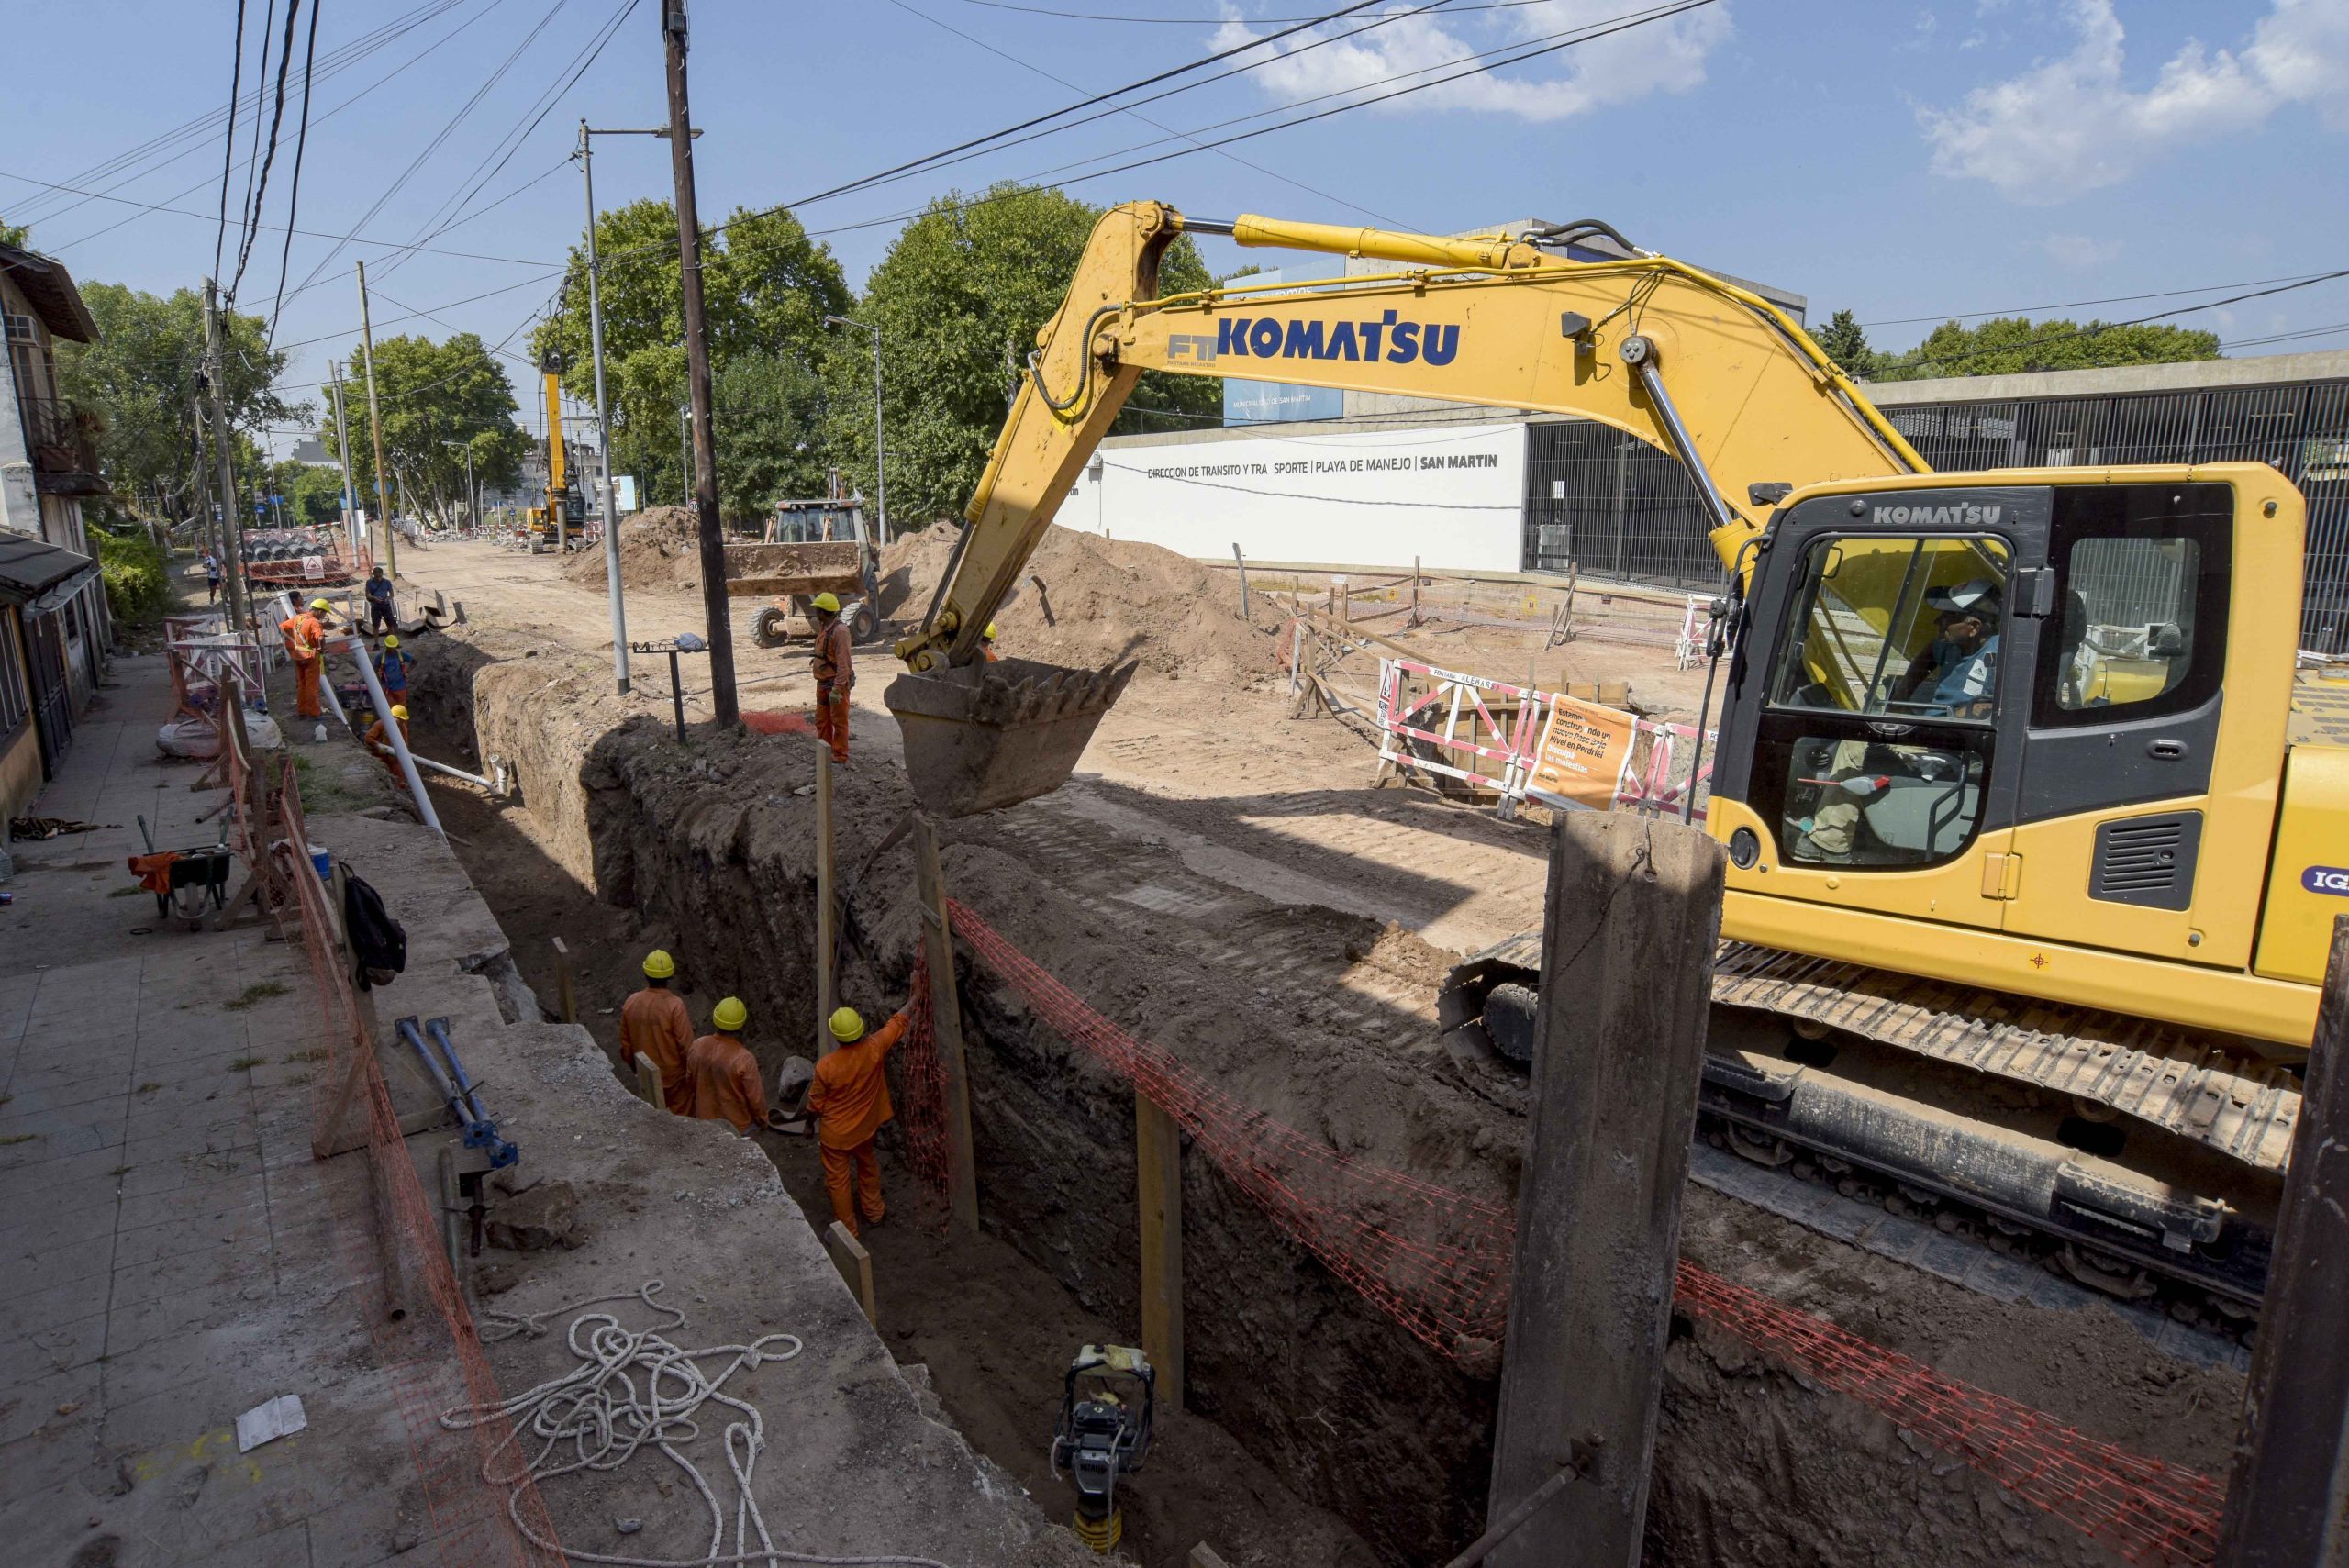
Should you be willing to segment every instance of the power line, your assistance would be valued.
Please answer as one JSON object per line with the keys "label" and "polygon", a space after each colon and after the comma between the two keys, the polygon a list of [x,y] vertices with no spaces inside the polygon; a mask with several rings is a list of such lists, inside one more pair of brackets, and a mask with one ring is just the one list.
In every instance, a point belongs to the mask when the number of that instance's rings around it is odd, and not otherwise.
{"label": "power line", "polygon": [[264,341],[272,343],[283,306],[294,227],[298,212],[300,181],[306,144],[312,83],[314,78],[317,21],[324,0],[313,0],[306,47],[301,117],[283,244],[278,285]]}
{"label": "power line", "polygon": [[2175,317],[2286,293],[2349,276],[2347,268],[2292,282],[2118,322],[2098,324],[2076,331],[2027,339],[2021,342],[1920,360],[1900,359],[1895,367],[1903,371],[1923,367],[1955,364],[2003,353],[2030,354],[2045,346],[2093,337],[2121,328],[2155,322]]}
{"label": "power line", "polygon": [[2037,311],[2076,308],[2117,303],[2126,303],[2232,288],[2255,287],[2267,284],[2310,281],[2323,274],[2295,274],[2231,284],[2199,285],[2112,296],[2009,307],[1948,313],[1860,323],[1865,328],[2005,317],[2027,316]]}
{"label": "power line", "polygon": [[[1233,22],[1268,25],[1301,21],[1309,23],[1322,18],[1287,17],[1215,17],[1138,16],[1078,12],[1010,3],[1007,0],[962,0],[965,4],[998,10],[1042,16],[1061,19],[1152,25],[1198,27],[1220,27]],[[1534,5],[1548,4],[1551,0],[1483,0],[1479,3],[1456,6],[1451,14],[1488,10],[1514,9]]]}
{"label": "power line", "polygon": [[[252,194],[237,267],[227,290],[227,298],[232,306],[254,243],[261,232],[259,225],[265,201],[268,180],[279,143],[295,26],[301,0],[287,0],[287,18],[276,77],[274,105],[269,128],[267,151],[261,163],[257,183]],[[264,64],[267,42],[266,31],[263,42]],[[259,117],[256,114],[256,139],[258,142]]]}
{"label": "power line", "polygon": [[[232,70],[232,84],[229,98],[229,118],[224,139],[224,160],[221,179],[213,274],[217,276],[225,249],[226,220],[228,183],[234,161],[234,137],[238,105],[241,96],[242,37],[245,16],[245,0],[238,0]],[[254,110],[258,117],[258,95]]]}

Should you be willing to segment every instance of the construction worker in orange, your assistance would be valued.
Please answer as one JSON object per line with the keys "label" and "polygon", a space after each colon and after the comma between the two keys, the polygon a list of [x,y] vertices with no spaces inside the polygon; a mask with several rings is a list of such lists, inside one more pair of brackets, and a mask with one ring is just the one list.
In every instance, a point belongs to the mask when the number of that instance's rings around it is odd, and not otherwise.
{"label": "construction worker in orange", "polygon": [[818,633],[811,665],[817,683],[817,728],[819,740],[830,746],[835,762],[846,763],[849,756],[849,715],[852,673],[851,632],[841,614],[841,601],[833,592],[818,593],[811,605]]}
{"label": "construction worker in orange", "polygon": [[879,1129],[894,1114],[885,1072],[885,1056],[903,1036],[908,1023],[901,1008],[879,1030],[868,1035],[857,1011],[843,1006],[833,1012],[828,1027],[838,1046],[816,1063],[807,1108],[819,1118],[818,1135],[823,1175],[835,1217],[853,1235],[858,1233],[860,1213],[866,1223],[880,1224],[885,1214],[874,1141]]}
{"label": "construction worker in orange", "polygon": [[[396,752],[390,741],[389,734],[381,719],[372,722],[362,740],[366,747],[397,778],[402,777]],[[408,710],[405,705],[395,704],[390,711],[402,742],[406,745],[410,740]]]}
{"label": "construction worker in orange", "polygon": [[714,1032],[694,1040],[685,1051],[683,1072],[693,1091],[692,1113],[696,1118],[725,1120],[741,1134],[772,1121],[756,1061],[739,1037],[747,1021],[747,1008],[738,997],[722,998],[712,1012]]}
{"label": "construction worker in orange", "polygon": [[288,654],[294,663],[296,678],[296,717],[317,718],[324,717],[319,690],[326,623],[332,616],[332,605],[323,597],[314,599],[306,609],[280,623]]}
{"label": "construction worker in orange", "polygon": [[665,950],[653,950],[640,965],[647,984],[626,998],[621,1009],[620,1034],[624,1068],[632,1073],[636,1058],[640,1054],[651,1062],[660,1073],[664,1105],[671,1113],[683,1116],[696,1115],[695,1086],[684,1065],[692,1039],[688,1012],[683,1000],[668,987],[677,970],[674,957]]}

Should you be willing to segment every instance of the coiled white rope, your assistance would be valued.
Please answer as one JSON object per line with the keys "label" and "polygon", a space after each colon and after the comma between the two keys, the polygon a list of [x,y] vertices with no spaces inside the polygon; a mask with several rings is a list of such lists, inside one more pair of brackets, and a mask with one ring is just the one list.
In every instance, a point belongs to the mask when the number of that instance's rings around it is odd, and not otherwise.
{"label": "coiled white rope", "polygon": [[[663,1336],[685,1324],[686,1314],[654,1299],[664,1282],[655,1280],[636,1290],[521,1315],[484,1309],[478,1316],[485,1342],[549,1333],[544,1318],[613,1302],[636,1302],[671,1319],[652,1329],[631,1332],[611,1313],[584,1311],[570,1323],[566,1341],[581,1362],[568,1373],[495,1404],[455,1406],[439,1418],[443,1428],[459,1431],[504,1418],[511,1429],[484,1457],[483,1480],[508,1488],[508,1515],[524,1538],[541,1550],[617,1568],[724,1568],[734,1564],[793,1562],[829,1568],[949,1568],[934,1559],[900,1555],[832,1556],[775,1547],[752,1494],[752,1473],[765,1445],[758,1407],[723,1392],[736,1373],[800,1355],[805,1344],[796,1336],[777,1332],[750,1342],[686,1351]],[[649,1444],[685,1473],[709,1509],[712,1531],[707,1553],[696,1559],[664,1559],[584,1551],[538,1535],[521,1515],[518,1499],[525,1485],[581,1471],[617,1471]],[[701,1435],[696,1416],[712,1401],[735,1413],[722,1433],[726,1460],[735,1481],[734,1551],[725,1551],[725,1509],[700,1469],[680,1450]],[[699,1366],[700,1360],[731,1354],[733,1360],[713,1377]],[[539,1446],[526,1462],[518,1458],[526,1437]],[[501,1467],[498,1457],[512,1447],[518,1461]]]}

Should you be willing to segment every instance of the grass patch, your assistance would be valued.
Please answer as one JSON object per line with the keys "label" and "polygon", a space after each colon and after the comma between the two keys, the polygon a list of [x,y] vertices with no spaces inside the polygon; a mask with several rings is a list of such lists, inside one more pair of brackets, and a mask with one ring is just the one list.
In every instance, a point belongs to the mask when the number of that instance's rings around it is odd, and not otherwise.
{"label": "grass patch", "polygon": [[41,1135],[35,1133],[21,1133],[13,1135],[0,1136],[0,1147],[13,1146],[33,1140]]}
{"label": "grass patch", "polygon": [[134,884],[128,885],[117,887],[106,894],[109,898],[117,898],[136,895],[151,891],[141,884]]}
{"label": "grass patch", "polygon": [[239,996],[223,1004],[224,1010],[239,1011],[249,1009],[262,1001],[288,994],[288,986],[274,981],[262,981],[247,986]]}
{"label": "grass patch", "polygon": [[131,1167],[126,1164],[112,1168],[108,1173],[113,1176],[118,1177],[129,1173]]}
{"label": "grass patch", "polygon": [[159,1091],[163,1085],[159,1083],[151,1082],[145,1082],[138,1085],[136,1093],[143,1095]]}
{"label": "grass patch", "polygon": [[328,1048],[318,1047],[289,1054],[282,1060],[287,1065],[324,1062],[329,1058],[330,1052]]}
{"label": "grass patch", "polygon": [[315,814],[354,808],[375,803],[369,797],[348,787],[340,777],[340,770],[329,771],[317,766],[308,755],[297,751],[293,753],[298,789],[306,809]]}
{"label": "grass patch", "polygon": [[228,1070],[232,1072],[247,1070],[266,1064],[266,1059],[257,1055],[245,1055],[233,1059],[228,1065]]}

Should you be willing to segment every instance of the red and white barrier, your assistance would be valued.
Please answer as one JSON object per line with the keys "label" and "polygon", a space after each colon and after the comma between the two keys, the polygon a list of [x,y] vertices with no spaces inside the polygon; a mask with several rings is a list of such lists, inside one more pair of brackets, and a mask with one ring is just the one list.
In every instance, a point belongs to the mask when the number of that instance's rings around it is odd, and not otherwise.
{"label": "red and white barrier", "polygon": [[[1382,765],[1421,770],[1493,789],[1509,798],[1522,798],[1525,774],[1537,750],[1533,742],[1543,710],[1542,693],[1407,660],[1382,657],[1376,720],[1381,735]],[[1485,700],[1486,695],[1518,699],[1506,718],[1497,717]],[[1425,695],[1410,698],[1403,688],[1407,675],[1423,676],[1430,684]],[[1414,740],[1435,749],[1447,762],[1429,757],[1406,743]]]}

